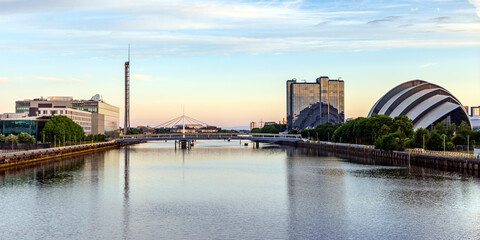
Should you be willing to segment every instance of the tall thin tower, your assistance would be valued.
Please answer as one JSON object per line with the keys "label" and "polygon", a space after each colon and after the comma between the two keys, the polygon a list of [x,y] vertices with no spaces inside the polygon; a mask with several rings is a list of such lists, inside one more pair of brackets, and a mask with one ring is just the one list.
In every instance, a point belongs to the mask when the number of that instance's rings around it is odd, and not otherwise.
{"label": "tall thin tower", "polygon": [[126,134],[128,129],[130,128],[130,93],[130,85],[129,87],[130,79],[130,45],[128,45],[128,60],[125,64],[125,111],[124,130],[124,134]]}

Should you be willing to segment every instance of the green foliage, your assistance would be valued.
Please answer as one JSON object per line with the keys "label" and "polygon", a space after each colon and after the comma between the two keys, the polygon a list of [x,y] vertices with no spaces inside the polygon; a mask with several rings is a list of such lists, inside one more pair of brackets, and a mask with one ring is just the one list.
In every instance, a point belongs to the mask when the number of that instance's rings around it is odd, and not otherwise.
{"label": "green foliage", "polygon": [[4,143],[6,141],[6,137],[2,134],[0,134],[0,143]]}
{"label": "green foliage", "polygon": [[435,125],[433,129],[436,131],[437,131],[437,133],[441,135],[446,134],[447,134],[446,127],[445,129],[446,124],[446,120],[444,120]]}
{"label": "green foliage", "polygon": [[286,125],[284,124],[269,124],[271,125],[267,125],[262,128],[253,128],[251,131],[251,133],[271,133],[278,134],[278,133],[286,131]]}
{"label": "green foliage", "polygon": [[65,141],[74,140],[74,139],[78,141],[84,139],[85,135],[82,127],[74,122],[66,116],[53,116],[45,125],[40,135],[43,139],[44,136],[46,142],[53,142],[55,138],[57,142],[61,142]]}
{"label": "green foliage", "polygon": [[453,144],[456,145],[467,145],[467,140],[464,136],[460,135],[455,136],[452,140]]}
{"label": "green foliage", "polygon": [[390,127],[386,126],[388,125],[383,125],[378,132],[379,136],[381,136],[388,135],[391,131]]}
{"label": "green foliage", "polygon": [[405,133],[399,128],[396,132],[381,136],[381,137],[376,139],[375,143],[375,147],[379,149],[381,149],[389,151],[403,151],[405,148],[407,139],[409,142],[410,140],[409,139],[405,137]]}
{"label": "green foliage", "polygon": [[36,142],[35,138],[31,135],[27,133],[23,133],[23,132],[18,135],[18,141],[21,143],[34,143]]}
{"label": "green foliage", "polygon": [[411,142],[411,147],[414,148],[423,148],[424,141],[425,139],[425,144],[427,144],[430,135],[428,130],[426,129],[420,128],[415,131],[413,138]]}
{"label": "green foliage", "polygon": [[453,151],[455,148],[455,146],[453,142],[450,141],[446,143],[446,150],[449,151]]}
{"label": "green foliage", "polygon": [[91,135],[87,135],[85,138],[86,141],[105,141],[108,137],[104,134],[98,134],[94,135],[90,134]]}
{"label": "green foliage", "polygon": [[298,130],[294,129],[292,130],[291,130],[287,133],[290,134],[299,134]]}
{"label": "green foliage", "polygon": [[396,130],[400,130],[405,136],[410,138],[411,137],[414,135],[413,124],[413,123],[408,117],[403,115],[404,116],[398,116],[393,119],[393,129]]}
{"label": "green foliage", "polygon": [[15,135],[11,134],[7,136],[5,140],[6,143],[18,143],[18,137]]}
{"label": "green foliage", "polygon": [[436,130],[432,130],[429,137],[429,141],[427,143],[427,149],[430,150],[436,150],[438,151],[443,150],[443,138]]}
{"label": "green foliage", "polygon": [[140,130],[135,128],[131,128],[127,130],[126,135],[136,135],[140,134]]}

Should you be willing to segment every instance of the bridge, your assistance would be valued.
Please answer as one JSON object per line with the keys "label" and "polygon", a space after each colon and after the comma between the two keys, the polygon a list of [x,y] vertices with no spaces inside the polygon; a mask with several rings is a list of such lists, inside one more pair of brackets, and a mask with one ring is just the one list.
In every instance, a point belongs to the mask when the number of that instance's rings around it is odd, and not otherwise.
{"label": "bridge", "polygon": [[166,134],[150,134],[128,135],[123,135],[115,139],[118,142],[134,142],[165,141],[178,141],[182,148],[186,148],[188,143],[198,140],[248,140],[256,143],[257,149],[260,142],[298,142],[301,138],[301,134],[276,134],[254,133],[247,134],[239,133],[174,133]]}

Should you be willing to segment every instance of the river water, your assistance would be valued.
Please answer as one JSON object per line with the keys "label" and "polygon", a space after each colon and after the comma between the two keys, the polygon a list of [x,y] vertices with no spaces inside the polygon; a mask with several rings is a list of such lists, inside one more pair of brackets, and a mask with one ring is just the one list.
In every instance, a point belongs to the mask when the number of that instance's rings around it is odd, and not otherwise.
{"label": "river water", "polygon": [[0,239],[480,239],[480,181],[476,178],[421,168],[363,165],[316,151],[281,147],[266,144],[257,149],[235,142],[209,141],[197,143],[191,150],[175,150],[172,143],[148,143],[59,161],[0,171]]}

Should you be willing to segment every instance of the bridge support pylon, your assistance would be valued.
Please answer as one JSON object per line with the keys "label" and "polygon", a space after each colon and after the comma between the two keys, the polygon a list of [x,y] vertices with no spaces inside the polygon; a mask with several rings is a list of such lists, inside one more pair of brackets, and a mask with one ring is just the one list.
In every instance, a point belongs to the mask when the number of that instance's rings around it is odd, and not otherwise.
{"label": "bridge support pylon", "polygon": [[259,141],[255,141],[255,148],[258,149],[259,147]]}

